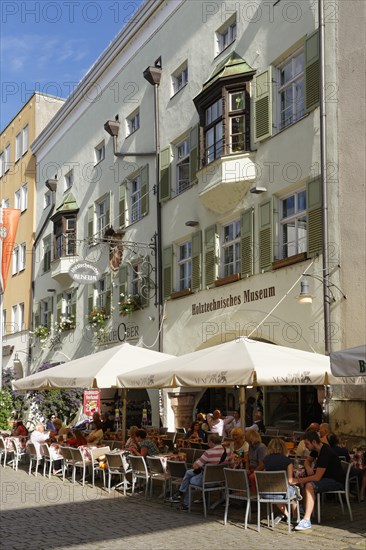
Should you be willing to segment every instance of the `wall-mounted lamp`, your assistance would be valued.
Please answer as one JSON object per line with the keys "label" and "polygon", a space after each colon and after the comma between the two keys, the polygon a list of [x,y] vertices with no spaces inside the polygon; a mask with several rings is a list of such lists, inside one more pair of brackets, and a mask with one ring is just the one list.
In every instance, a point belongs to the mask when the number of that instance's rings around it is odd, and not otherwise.
{"label": "wall-mounted lamp", "polygon": [[185,225],[189,227],[195,227],[199,225],[199,222],[197,221],[190,220],[185,222]]}
{"label": "wall-mounted lamp", "polygon": [[148,320],[152,322],[155,321],[155,317],[150,315],[148,316]]}
{"label": "wall-mounted lamp", "polygon": [[250,193],[255,194],[260,194],[268,191],[266,187],[256,186],[255,186],[250,189]]}
{"label": "wall-mounted lamp", "polygon": [[[336,288],[341,294],[344,299],[347,298],[343,291],[335,284],[329,281],[329,279],[324,277],[313,274],[304,273],[303,276],[306,277],[310,277],[315,279],[322,283],[326,288],[328,292],[328,296],[330,301],[335,302],[336,299],[332,290],[332,287]],[[312,304],[314,296],[310,294],[308,281],[304,278],[300,283],[300,293],[297,297],[298,303],[303,304]],[[338,265],[336,269],[339,267]]]}

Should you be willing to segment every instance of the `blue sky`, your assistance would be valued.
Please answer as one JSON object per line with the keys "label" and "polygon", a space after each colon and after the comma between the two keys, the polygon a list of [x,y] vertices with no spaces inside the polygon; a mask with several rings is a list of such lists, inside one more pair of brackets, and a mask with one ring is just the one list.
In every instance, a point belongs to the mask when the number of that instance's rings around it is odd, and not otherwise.
{"label": "blue sky", "polygon": [[2,0],[1,4],[0,64],[1,97],[0,110],[0,130],[5,127],[28,100],[34,91],[38,91],[66,98],[96,60],[133,15],[141,4],[143,0],[42,0],[38,1],[28,0]]}

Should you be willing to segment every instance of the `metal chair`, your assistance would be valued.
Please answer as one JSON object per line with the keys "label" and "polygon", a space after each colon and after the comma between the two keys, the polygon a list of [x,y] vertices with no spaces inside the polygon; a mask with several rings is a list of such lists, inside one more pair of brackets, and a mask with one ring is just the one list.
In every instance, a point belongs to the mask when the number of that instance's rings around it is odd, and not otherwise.
{"label": "metal chair", "polygon": [[145,483],[145,498],[147,498],[150,477],[144,457],[141,456],[129,455],[127,460],[130,462],[132,471],[132,496],[134,493],[137,480],[143,480]]}
{"label": "metal chair", "polygon": [[150,476],[150,498],[153,494],[153,484],[154,480],[163,481],[163,491],[162,496],[165,497],[166,493],[166,488],[168,477],[169,477],[165,467],[160,457],[151,457],[147,456],[146,458]]}
{"label": "metal chair", "polygon": [[72,465],[73,469],[72,476],[72,482],[75,483],[76,477],[76,469],[81,467],[82,471],[82,484],[84,487],[85,483],[86,471],[87,466],[91,464],[91,460],[85,458],[84,454],[82,452],[79,448],[75,449],[76,448],[70,448],[72,457]]}
{"label": "metal chair", "polygon": [[271,513],[271,517],[272,529],[274,525],[273,504],[280,504],[287,505],[287,510],[288,514],[287,518],[288,526],[288,531],[291,532],[291,505],[295,502],[297,509],[297,521],[300,522],[300,516],[298,498],[296,495],[292,497],[290,495],[287,473],[284,471],[254,471],[257,488],[257,503],[258,509],[257,514],[257,529],[260,533],[260,507],[261,503],[266,503],[267,507],[267,525],[270,526],[269,519],[270,516],[269,509]]}
{"label": "metal chair", "polygon": [[186,461],[189,467],[194,463],[195,459],[195,455],[196,449],[186,448],[179,448],[179,453],[184,453],[186,456]]}
{"label": "metal chair", "polygon": [[242,501],[246,501],[246,506],[244,524],[245,529],[247,529],[248,519],[251,514],[251,500],[256,499],[256,496],[251,496],[248,477],[246,470],[242,469],[236,469],[224,468],[225,482],[225,492],[226,502],[224,519],[224,523],[226,526],[230,500]]}
{"label": "metal chair", "polygon": [[169,473],[170,497],[173,497],[173,485],[175,486],[180,485],[187,470],[187,463],[179,461],[167,460],[167,470]]}
{"label": "metal chair", "polygon": [[189,485],[189,502],[188,506],[189,512],[191,511],[192,491],[201,491],[203,498],[203,503],[204,517],[207,518],[207,511],[206,494],[210,496],[211,492],[225,489],[224,464],[211,465],[213,464],[207,464],[204,468],[203,476],[202,481],[202,486]]}
{"label": "metal chair", "polygon": [[176,429],[176,433],[183,434],[187,433],[186,432],[186,428],[182,427],[177,427]]}
{"label": "metal chair", "polygon": [[344,507],[342,497],[342,495],[345,495],[347,505],[351,521],[353,521],[353,516],[351,507],[350,502],[349,494],[350,490],[350,475],[352,464],[341,460],[342,467],[345,474],[345,484],[344,489],[338,490],[328,491],[321,493],[317,493],[317,517],[319,525],[321,521],[321,501],[322,495],[331,494],[338,494],[339,499],[342,511],[342,514],[344,514]]}
{"label": "metal chair", "polygon": [[16,437],[11,437],[9,438],[8,438],[11,444],[11,447],[7,449],[7,452],[12,454],[13,458],[8,463],[8,464],[12,464],[13,469],[18,470],[18,467],[19,463],[25,455],[27,450],[21,447],[19,439]]}
{"label": "metal chair", "polygon": [[108,445],[107,447],[101,447],[95,448],[91,450],[91,461],[86,460],[87,465],[91,467],[92,475],[92,485],[94,488],[95,482],[95,472],[102,472],[103,478],[103,486],[105,487],[106,483],[105,482],[105,468],[101,466],[98,459],[104,456],[111,451]]}
{"label": "metal chair", "polygon": [[[44,463],[43,472],[43,476],[46,476],[47,463],[49,466],[48,476],[50,479],[51,475],[52,467],[55,461],[59,461],[59,460],[63,461],[63,457],[61,456],[55,459],[51,455],[49,446],[45,443],[44,443],[40,445],[41,451],[42,456],[43,454]],[[63,473],[63,468],[61,468],[61,469]]]}
{"label": "metal chair", "polygon": [[305,434],[305,432],[303,431],[293,431],[292,436],[294,440],[298,441],[302,440]]}
{"label": "metal chair", "polygon": [[275,428],[266,428],[265,435],[268,436],[278,436],[279,434],[279,429]]}
{"label": "metal chair", "polygon": [[122,457],[122,454],[116,453],[106,453],[105,455],[107,464],[108,480],[108,492],[112,491],[111,490],[111,480],[113,475],[117,475],[121,478],[121,482],[113,487],[114,490],[123,485],[123,494],[126,495],[126,490],[127,480],[126,475],[130,470],[126,470]]}
{"label": "metal chair", "polygon": [[7,449],[4,437],[2,436],[0,436],[0,466],[2,462],[2,457],[4,457],[3,466],[4,468],[6,465]]}
{"label": "metal chair", "polygon": [[26,451],[29,457],[29,469],[28,474],[31,475],[32,470],[33,462],[35,462],[35,471],[34,473],[36,477],[38,473],[38,468],[40,464],[43,460],[43,457],[38,457],[36,448],[34,444],[29,442],[26,447]]}
{"label": "metal chair", "polygon": [[74,462],[71,450],[71,447],[60,447],[60,453],[62,454],[63,460],[63,465],[62,463],[63,469],[63,483],[65,480],[66,473],[70,465],[73,469],[73,464]]}
{"label": "metal chair", "polygon": [[164,438],[163,443],[167,450],[167,452],[173,452],[175,449],[174,443],[172,439],[165,439]]}
{"label": "metal chair", "polygon": [[121,441],[114,441],[111,446],[111,450],[120,449],[118,450],[123,450],[124,448],[123,442]]}

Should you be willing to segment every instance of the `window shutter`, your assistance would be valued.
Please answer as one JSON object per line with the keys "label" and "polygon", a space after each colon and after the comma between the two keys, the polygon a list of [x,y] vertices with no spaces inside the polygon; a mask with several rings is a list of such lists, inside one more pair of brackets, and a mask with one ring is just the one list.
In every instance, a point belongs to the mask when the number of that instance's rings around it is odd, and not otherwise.
{"label": "window shutter", "polygon": [[191,284],[192,290],[201,290],[202,268],[202,231],[198,231],[192,235],[192,279]]}
{"label": "window shutter", "polygon": [[253,274],[253,209],[249,209],[242,213],[241,218],[241,276],[245,277]]}
{"label": "window shutter", "polygon": [[320,96],[320,74],[319,51],[319,32],[317,30],[306,38],[305,45],[305,111],[308,112],[319,106]]}
{"label": "window shutter", "polygon": [[173,264],[173,246],[169,246],[163,249],[163,295],[165,299],[171,296],[172,290],[172,286]]}
{"label": "window shutter", "polygon": [[106,303],[105,307],[107,316],[108,315],[112,315],[111,309],[112,299],[112,292],[111,279],[111,275],[112,274],[108,273],[105,278],[106,280]]}
{"label": "window shutter", "polygon": [[72,290],[71,307],[71,314],[74,318],[74,321],[76,325],[76,315],[77,297],[77,288],[75,288]]}
{"label": "window shutter", "polygon": [[123,180],[125,181],[120,185],[119,190],[119,228],[123,229],[125,227],[126,223],[126,192],[127,180]]}
{"label": "window shutter", "polygon": [[149,166],[147,163],[143,168],[140,175],[141,191],[141,216],[145,216],[148,214],[149,206]]}
{"label": "window shutter", "polygon": [[217,257],[216,253],[216,249],[217,229],[215,224],[205,230],[205,285],[208,286],[214,283],[216,276]]}
{"label": "window shutter", "polygon": [[106,194],[106,199],[105,197],[106,203],[106,227],[105,225],[103,234],[110,225],[111,223],[111,194],[110,192]]}
{"label": "window shutter", "polygon": [[40,323],[40,303],[37,303],[35,307],[34,314],[34,328],[38,327]]}
{"label": "window shutter", "polygon": [[150,275],[151,269],[150,259],[147,255],[142,264],[142,270],[141,293],[141,307],[147,307],[149,303],[150,281]]}
{"label": "window shutter", "polygon": [[272,134],[272,68],[268,67],[267,69],[255,77],[254,88],[254,101],[255,123],[255,132],[254,141],[259,142],[271,136]]}
{"label": "window shutter", "polygon": [[47,327],[50,328],[51,328],[51,324],[53,320],[54,301],[52,296],[51,298],[48,299],[48,308],[49,314],[47,320]]}
{"label": "window shutter", "polygon": [[190,184],[194,183],[197,179],[196,174],[198,170],[199,148],[199,126],[198,124],[190,130]]}
{"label": "window shutter", "polygon": [[119,293],[118,302],[124,301],[123,300],[127,293],[128,270],[126,265],[120,266],[118,278],[119,276]]}
{"label": "window shutter", "polygon": [[88,313],[90,314],[94,307],[94,295],[95,285],[88,285]]}
{"label": "window shutter", "polygon": [[306,191],[307,211],[307,216],[308,220],[307,225],[307,252],[310,257],[322,252],[322,245],[323,241],[322,236],[322,203],[321,180],[318,178],[308,182]]}
{"label": "window shutter", "polygon": [[171,151],[169,146],[161,151],[160,156],[160,174],[159,197],[160,201],[168,200],[171,195]]}
{"label": "window shutter", "polygon": [[91,239],[93,238],[94,232],[94,205],[93,205],[89,207],[88,208],[88,238]]}
{"label": "window shutter", "polygon": [[267,270],[270,266],[271,268],[272,260],[272,198],[262,203],[259,207],[259,236],[260,270]]}
{"label": "window shutter", "polygon": [[62,315],[62,308],[63,294],[58,294],[57,296],[57,300],[56,317],[56,322],[59,323],[60,323]]}

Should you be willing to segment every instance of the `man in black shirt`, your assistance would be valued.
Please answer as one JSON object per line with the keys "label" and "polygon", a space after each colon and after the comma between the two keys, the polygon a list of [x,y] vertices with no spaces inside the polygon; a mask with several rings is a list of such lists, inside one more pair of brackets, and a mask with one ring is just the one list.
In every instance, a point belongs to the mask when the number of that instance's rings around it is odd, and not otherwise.
{"label": "man in black shirt", "polygon": [[317,432],[310,431],[305,433],[305,446],[312,454],[315,450],[318,456],[317,463],[317,467],[314,474],[293,481],[293,483],[305,484],[305,493],[306,501],[304,517],[294,529],[300,531],[311,528],[311,515],[314,508],[316,498],[315,494],[335,490],[344,490],[345,475],[339,458],[331,449],[328,445],[322,443]]}

